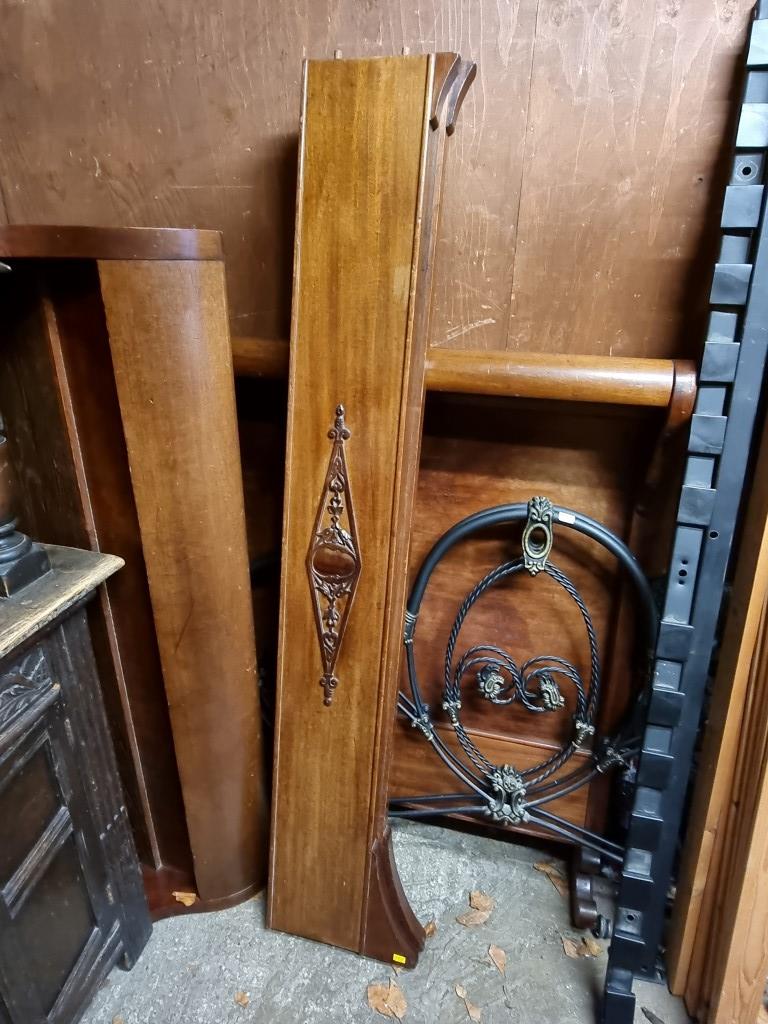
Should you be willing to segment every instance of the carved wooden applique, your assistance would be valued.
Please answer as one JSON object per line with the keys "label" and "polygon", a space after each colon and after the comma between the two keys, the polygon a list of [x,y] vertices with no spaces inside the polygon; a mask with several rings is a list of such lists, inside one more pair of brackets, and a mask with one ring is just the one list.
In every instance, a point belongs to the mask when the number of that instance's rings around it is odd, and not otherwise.
{"label": "carved wooden applique", "polygon": [[409,536],[419,456],[432,257],[444,142],[474,69],[452,53],[428,56],[308,62],[305,66],[299,172],[284,515],[269,911],[269,926],[409,966],[415,963],[425,937],[400,888],[387,825],[387,784],[401,653]]}
{"label": "carved wooden applique", "polygon": [[307,560],[307,567],[314,606],[316,627],[324,671],[320,681],[324,692],[324,705],[332,704],[333,692],[340,680],[333,674],[353,600],[361,566],[354,515],[354,510],[345,455],[344,445],[351,435],[344,421],[344,407],[338,404],[334,426],[327,432],[333,446]]}

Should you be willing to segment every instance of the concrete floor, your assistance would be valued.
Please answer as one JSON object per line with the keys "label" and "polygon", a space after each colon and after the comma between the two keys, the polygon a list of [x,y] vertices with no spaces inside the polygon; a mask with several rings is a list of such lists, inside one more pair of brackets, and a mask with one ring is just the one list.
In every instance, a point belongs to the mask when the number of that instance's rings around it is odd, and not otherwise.
{"label": "concrete floor", "polygon": [[[468,999],[480,1009],[482,1024],[592,1024],[607,958],[569,959],[563,952],[562,936],[580,937],[569,925],[567,902],[532,864],[543,857],[532,849],[421,824],[401,821],[394,826],[396,855],[404,887],[420,920],[437,922],[437,933],[430,939],[416,969],[395,975],[389,967],[336,949],[264,929],[261,897],[225,912],[165,920],[157,925],[145,952],[132,972],[113,971],[83,1019],[84,1024],[271,1024],[370,1024],[387,1019],[367,1007],[367,985],[395,978],[409,1004],[403,1019],[410,1024],[462,1024],[470,1020],[464,1002],[454,993],[457,982],[465,987]],[[688,1020],[680,1002],[659,985],[637,983],[637,1020],[641,1024],[685,1024]],[[484,890],[496,901],[489,921],[478,927],[463,927],[455,917],[468,908],[468,893],[474,889]],[[490,943],[507,951],[506,973],[503,977],[487,958]],[[237,993],[246,993],[247,1006],[234,1001]]]}

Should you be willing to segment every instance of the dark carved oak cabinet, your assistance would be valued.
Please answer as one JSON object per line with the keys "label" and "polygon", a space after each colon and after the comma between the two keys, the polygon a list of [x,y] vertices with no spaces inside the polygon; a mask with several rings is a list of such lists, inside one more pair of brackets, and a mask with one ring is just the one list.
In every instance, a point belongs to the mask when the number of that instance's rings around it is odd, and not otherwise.
{"label": "dark carved oak cabinet", "polygon": [[97,587],[123,563],[116,557],[54,546],[46,549],[51,567],[47,574],[0,602],[0,1024],[63,1024],[77,1019],[100,982],[115,963],[131,966],[147,941],[151,927],[111,745],[91,649],[85,605]]}

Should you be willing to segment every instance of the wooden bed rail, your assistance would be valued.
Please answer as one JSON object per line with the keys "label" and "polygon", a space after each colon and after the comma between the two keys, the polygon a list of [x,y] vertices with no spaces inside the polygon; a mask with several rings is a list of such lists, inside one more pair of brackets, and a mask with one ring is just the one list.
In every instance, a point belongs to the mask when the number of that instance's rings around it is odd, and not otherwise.
{"label": "wooden bed rail", "polygon": [[[671,425],[678,425],[691,417],[696,391],[695,363],[687,360],[586,356],[493,351],[461,350],[433,347],[427,356],[426,381],[428,390],[510,397],[561,400],[669,408]],[[289,348],[286,341],[249,337],[235,337],[232,341],[234,368],[236,375],[271,378],[287,377]]]}

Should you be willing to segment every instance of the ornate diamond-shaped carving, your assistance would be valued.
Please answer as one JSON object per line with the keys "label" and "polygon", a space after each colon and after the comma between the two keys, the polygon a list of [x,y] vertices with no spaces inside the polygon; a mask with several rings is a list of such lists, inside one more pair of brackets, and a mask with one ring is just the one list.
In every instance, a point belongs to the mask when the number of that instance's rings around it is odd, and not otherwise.
{"label": "ornate diamond-shaped carving", "polygon": [[334,426],[328,432],[328,438],[334,441],[307,558],[307,566],[323,669],[320,681],[324,691],[324,705],[330,705],[339,680],[335,675],[335,668],[361,569],[361,562],[344,445],[351,435],[345,423],[345,409],[338,404]]}

